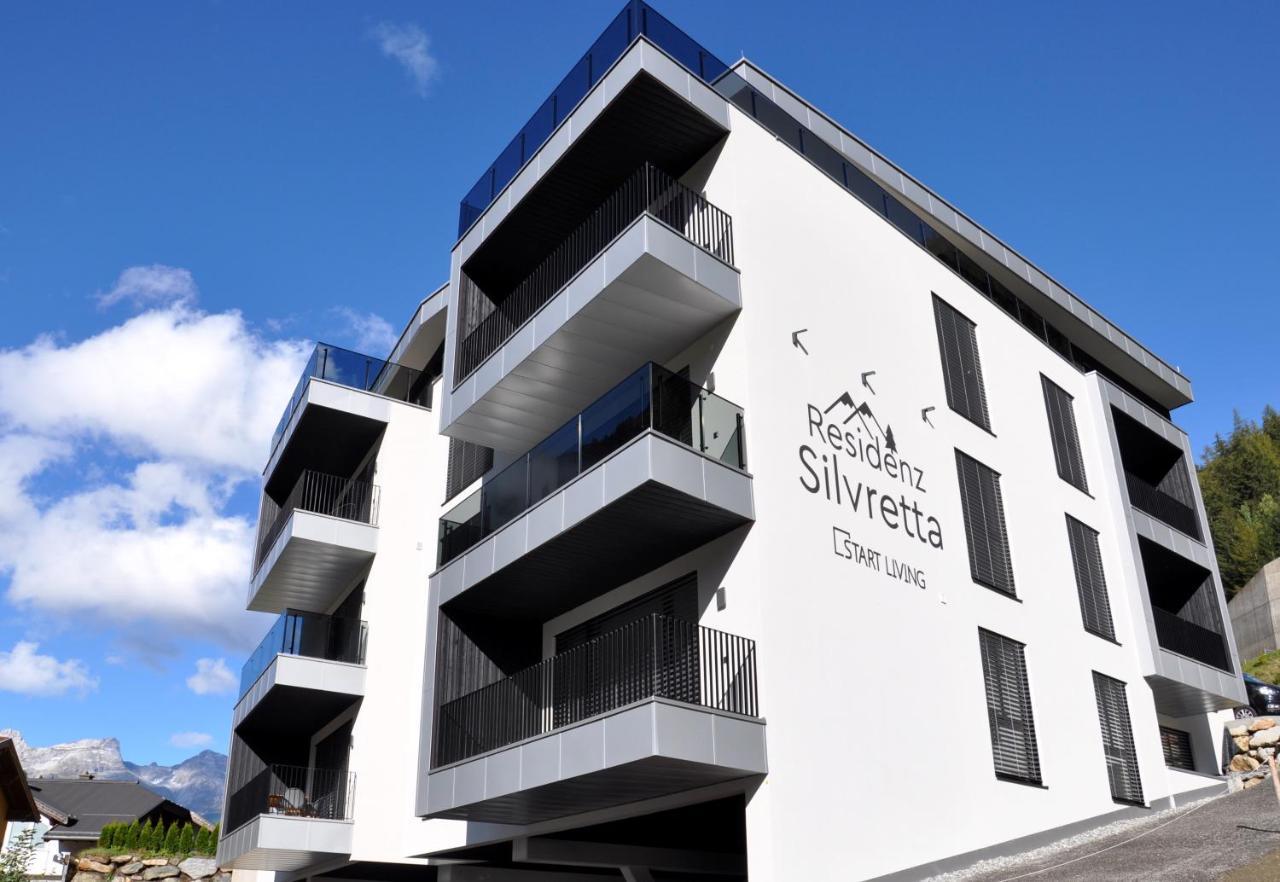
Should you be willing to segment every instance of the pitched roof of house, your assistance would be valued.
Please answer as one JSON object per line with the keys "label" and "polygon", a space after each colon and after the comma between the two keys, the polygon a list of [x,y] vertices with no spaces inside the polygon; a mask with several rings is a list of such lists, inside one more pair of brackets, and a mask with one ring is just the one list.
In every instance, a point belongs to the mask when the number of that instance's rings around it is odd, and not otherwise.
{"label": "pitched roof of house", "polygon": [[0,736],[0,788],[6,807],[5,820],[30,821],[38,821],[39,811],[32,793],[29,787],[13,740],[6,736]]}
{"label": "pitched roof of house", "polygon": [[103,780],[89,778],[63,779],[37,778],[29,782],[32,791],[42,804],[55,810],[59,815],[44,813],[55,823],[45,839],[96,840],[105,824],[113,822],[130,822],[160,813],[172,819],[191,820],[191,814],[189,810],[136,782]]}

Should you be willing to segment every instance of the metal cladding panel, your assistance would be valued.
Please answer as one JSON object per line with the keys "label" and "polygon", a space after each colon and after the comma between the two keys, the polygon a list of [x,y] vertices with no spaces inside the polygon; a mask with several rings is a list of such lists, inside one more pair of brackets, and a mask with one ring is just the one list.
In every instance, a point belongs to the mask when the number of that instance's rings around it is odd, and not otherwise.
{"label": "metal cladding panel", "polygon": [[720,464],[683,445],[650,430],[437,572],[431,579],[440,586],[440,599],[450,610],[479,612],[499,607],[507,614],[543,621],[754,520],[750,475]]}
{"label": "metal cladding panel", "polygon": [[739,718],[665,701],[652,700],[428,774],[428,816],[510,824],[530,824],[730,781],[742,780],[744,788],[767,772],[763,721]]}
{"label": "metal cladding panel", "polygon": [[310,611],[323,612],[338,598],[339,594],[374,556],[377,547],[378,527],[299,510],[295,510],[251,581],[247,608],[254,611],[281,612],[287,607]]}
{"label": "metal cladding panel", "polygon": [[282,816],[262,815],[230,832],[223,835],[217,849],[217,863],[223,869],[295,872],[320,862],[350,856],[353,824],[348,821],[334,821]]}
{"label": "metal cladding panel", "polygon": [[301,690],[345,696],[354,701],[364,695],[366,672],[366,666],[302,656],[279,654],[238,702],[233,713],[233,729],[237,727],[252,715],[263,702],[268,701],[273,690]]}

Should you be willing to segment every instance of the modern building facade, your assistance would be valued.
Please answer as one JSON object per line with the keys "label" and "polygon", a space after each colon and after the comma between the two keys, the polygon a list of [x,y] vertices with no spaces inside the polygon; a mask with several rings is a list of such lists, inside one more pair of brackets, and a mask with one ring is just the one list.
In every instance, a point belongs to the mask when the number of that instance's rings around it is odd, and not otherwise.
{"label": "modern building facade", "polygon": [[1223,788],[1213,714],[1245,700],[1187,437],[1169,416],[1192,398],[1188,380],[1011,248],[746,59],[729,67],[644,3],[628,2],[463,200],[449,281],[421,303],[386,361],[319,347],[285,413],[265,472],[260,543],[247,606],[281,615],[246,671],[237,707],[219,859],[227,866],[297,878],[488,880],[917,878]]}

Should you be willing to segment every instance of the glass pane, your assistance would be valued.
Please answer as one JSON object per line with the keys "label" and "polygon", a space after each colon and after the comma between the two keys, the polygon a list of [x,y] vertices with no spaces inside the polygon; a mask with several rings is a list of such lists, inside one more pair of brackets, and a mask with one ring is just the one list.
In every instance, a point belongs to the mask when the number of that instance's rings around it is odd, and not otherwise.
{"label": "glass pane", "polygon": [[802,150],[802,145],[799,123],[776,104],[757,92],[754,101],[756,118],[772,133],[798,150]]}
{"label": "glass pane", "polygon": [[987,273],[972,259],[962,252],[957,252],[959,271],[960,275],[985,295],[990,296]]}
{"label": "glass pane", "polygon": [[529,461],[531,496],[530,505],[545,498],[578,474],[578,420],[575,418],[542,442],[529,453]]}
{"label": "glass pane", "polygon": [[1025,326],[1041,339],[1047,341],[1047,334],[1044,320],[1039,314],[1032,309],[1024,302],[1019,302],[1019,317],[1023,325]]}
{"label": "glass pane", "polygon": [[865,202],[874,210],[882,214],[885,212],[885,191],[866,174],[852,165],[846,162],[846,185],[848,189]]}
{"label": "glass pane", "polygon": [[649,426],[649,370],[647,365],[612,389],[582,413],[582,469],[589,468],[633,438]]}
{"label": "glass pane", "polygon": [[592,59],[592,73],[594,81],[598,81],[622,54],[630,43],[631,35],[628,17],[629,9],[624,9],[609,25],[592,46],[589,52]]}
{"label": "glass pane", "polygon": [[483,534],[487,536],[508,523],[528,507],[528,469],[527,458],[522,456],[482,486]]}
{"label": "glass pane", "polygon": [[683,377],[665,369],[655,366],[653,388],[653,426],[656,431],[690,446],[701,449],[698,408],[700,388]]}
{"label": "glass pane", "polygon": [[511,180],[523,164],[522,139],[518,134],[507,146],[494,162],[494,188],[495,194],[503,189]]}
{"label": "glass pane", "polygon": [[924,239],[919,218],[895,198],[891,196],[886,200],[887,217],[898,229],[917,241],[923,243]]}
{"label": "glass pane", "polygon": [[837,181],[843,183],[843,160],[836,150],[816,136],[806,136],[804,140],[805,154],[823,170]]}
{"label": "glass pane", "polygon": [[702,452],[719,461],[737,468],[745,468],[745,441],[742,436],[742,409],[717,395],[703,392],[701,396],[702,442]]}
{"label": "glass pane", "polygon": [[922,244],[937,258],[953,270],[957,270],[957,249],[939,233],[926,225],[924,231],[924,240]]}
{"label": "glass pane", "polygon": [[438,564],[443,565],[474,544],[482,538],[481,525],[481,491],[477,490],[453,507],[440,521]]}
{"label": "glass pane", "polygon": [[1010,290],[993,278],[989,278],[992,300],[1005,311],[1016,318],[1018,314],[1018,299]]}

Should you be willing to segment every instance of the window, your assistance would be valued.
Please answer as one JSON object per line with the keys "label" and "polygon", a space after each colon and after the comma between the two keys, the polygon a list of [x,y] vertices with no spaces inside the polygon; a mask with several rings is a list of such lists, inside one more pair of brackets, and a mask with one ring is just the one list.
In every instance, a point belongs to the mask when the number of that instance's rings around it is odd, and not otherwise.
{"label": "window", "polygon": [[1190,735],[1184,731],[1164,726],[1160,726],[1161,743],[1165,761],[1167,766],[1191,771],[1195,771]]}
{"label": "window", "polygon": [[1094,671],[1093,677],[1105,758],[1112,797],[1117,801],[1141,805],[1144,801],[1125,693],[1125,683]]}
{"label": "window", "polygon": [[1072,396],[1042,375],[1042,384],[1048,417],[1052,445],[1058,474],[1064,480],[1084,492],[1088,492],[1077,428],[1074,416]]}
{"label": "window", "polygon": [[1012,597],[1016,595],[998,473],[958,450],[956,457],[961,498],[972,576],[975,581]]}
{"label": "window", "polygon": [[451,499],[480,477],[492,467],[493,459],[493,450],[475,443],[451,439],[449,445],[446,487],[446,500]]}
{"label": "window", "polygon": [[1111,640],[1115,640],[1114,627],[1110,612],[1107,591],[1098,542],[1098,533],[1069,515],[1065,517],[1084,626],[1087,631]]}
{"label": "window", "polygon": [[1024,645],[992,632],[980,629],[979,633],[995,771],[998,777],[1037,784],[1042,782],[1024,654]]}
{"label": "window", "polygon": [[948,404],[955,411],[990,432],[990,423],[976,339],[976,324],[935,295],[933,302]]}

